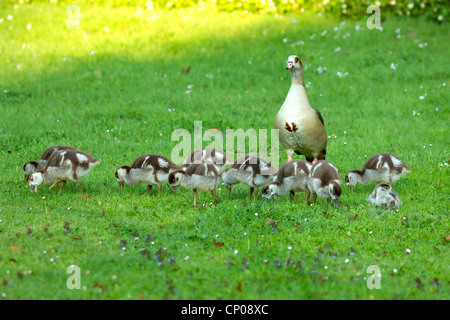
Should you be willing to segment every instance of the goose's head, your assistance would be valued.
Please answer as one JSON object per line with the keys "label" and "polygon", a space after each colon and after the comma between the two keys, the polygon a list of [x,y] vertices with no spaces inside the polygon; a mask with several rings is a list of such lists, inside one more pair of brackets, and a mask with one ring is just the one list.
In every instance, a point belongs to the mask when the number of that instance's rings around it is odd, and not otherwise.
{"label": "goose's head", "polygon": [[288,59],[286,69],[287,70],[303,70],[303,66],[299,57],[294,55],[292,55],[288,57]]}
{"label": "goose's head", "polygon": [[120,187],[120,189],[123,189],[123,186],[125,181],[125,177],[129,172],[131,169],[131,167],[127,166],[121,166],[116,170],[115,175],[116,178],[119,183]]}
{"label": "goose's head", "polygon": [[178,170],[178,171],[171,172],[168,177],[168,181],[171,186],[174,193],[176,193],[177,189],[177,187],[181,184],[181,180],[182,180],[185,174],[186,173],[182,170]]}
{"label": "goose's head", "polygon": [[30,187],[30,192],[37,192],[37,189],[38,185],[42,184],[44,180],[43,177],[43,173],[41,172],[33,172],[28,178],[28,183]]}

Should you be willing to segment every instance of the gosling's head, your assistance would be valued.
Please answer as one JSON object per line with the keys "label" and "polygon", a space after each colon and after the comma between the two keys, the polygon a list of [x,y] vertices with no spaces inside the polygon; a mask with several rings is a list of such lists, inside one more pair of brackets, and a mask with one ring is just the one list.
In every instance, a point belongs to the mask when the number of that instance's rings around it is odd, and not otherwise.
{"label": "gosling's head", "polygon": [[346,185],[350,188],[351,193],[353,193],[353,186],[357,185],[358,179],[359,174],[355,171],[351,171],[346,174],[345,181]]}
{"label": "gosling's head", "polygon": [[28,181],[29,176],[34,172],[36,172],[38,167],[38,162],[34,161],[30,161],[26,163],[25,163],[23,167],[24,175],[24,180],[27,181]]}
{"label": "gosling's head", "polygon": [[30,175],[28,178],[28,183],[30,187],[30,192],[37,192],[37,187],[42,184],[44,180],[43,177],[43,173],[41,172],[35,172],[31,174]]}
{"label": "gosling's head", "polygon": [[342,193],[342,189],[339,183],[338,183],[334,181],[330,183],[329,184],[329,192],[331,199],[333,199],[334,204],[335,208],[339,208],[339,200]]}
{"label": "gosling's head", "polygon": [[185,172],[182,170],[176,170],[178,171],[171,172],[168,177],[168,181],[171,186],[174,193],[176,193],[177,189],[177,187],[181,184],[181,180],[184,178]]}
{"label": "gosling's head", "polygon": [[272,183],[267,183],[262,189],[261,194],[264,200],[265,199],[270,199],[276,194],[278,187],[276,184]]}
{"label": "gosling's head", "polygon": [[125,180],[125,176],[128,174],[131,169],[131,167],[127,166],[121,166],[116,170],[115,175],[116,179],[119,183],[120,187],[120,189],[123,189],[124,184]]}

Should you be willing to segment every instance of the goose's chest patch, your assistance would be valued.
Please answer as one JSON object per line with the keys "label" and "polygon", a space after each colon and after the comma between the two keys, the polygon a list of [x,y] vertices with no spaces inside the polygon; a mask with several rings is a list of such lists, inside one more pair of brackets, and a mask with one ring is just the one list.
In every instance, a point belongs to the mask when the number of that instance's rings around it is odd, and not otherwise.
{"label": "goose's chest patch", "polygon": [[297,131],[299,129],[297,125],[293,122],[292,121],[290,125],[287,121],[285,124],[285,129],[289,132],[293,133]]}

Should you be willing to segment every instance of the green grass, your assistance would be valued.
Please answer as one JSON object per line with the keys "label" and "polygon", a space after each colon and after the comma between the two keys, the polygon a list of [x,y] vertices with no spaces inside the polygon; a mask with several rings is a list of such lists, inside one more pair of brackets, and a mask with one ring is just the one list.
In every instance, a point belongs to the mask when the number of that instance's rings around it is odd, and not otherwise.
{"label": "green grass", "polygon": [[[448,170],[449,104],[449,29],[421,19],[385,18],[382,31],[366,29],[365,19],[342,22],[326,16],[281,16],[189,10],[151,13],[135,17],[136,8],[81,7],[81,30],[65,27],[66,7],[39,5],[1,5],[0,10],[0,60],[0,299],[410,299],[449,299],[449,189]],[[338,166],[343,179],[347,171],[361,167],[367,157],[377,152],[393,152],[412,168],[412,172],[393,186],[405,204],[397,210],[387,211],[368,206],[365,200],[375,185],[357,186],[353,195],[344,187],[340,209],[331,208],[320,198],[315,207],[303,205],[304,194],[290,204],[288,196],[267,202],[246,200],[247,187],[235,186],[231,195],[222,187],[215,202],[210,194],[200,193],[198,209],[192,206],[192,191],[180,189],[176,195],[164,184],[162,197],[145,195],[145,186],[119,188],[113,163],[128,164],[144,152],[169,156],[177,141],[171,141],[172,132],[179,127],[193,132],[194,121],[202,121],[203,129],[272,129],[275,116],[289,89],[291,79],[284,67],[289,54],[298,54],[307,67],[304,76],[310,103],[322,112],[329,137],[326,158]],[[33,195],[23,180],[22,164],[37,159],[45,149],[56,144],[74,146],[103,160],[83,181],[83,194],[78,193],[74,183],[69,183],[61,194],[43,187]],[[67,290],[68,268],[72,263],[81,267],[81,290]],[[381,272],[381,289],[367,289],[368,266],[377,265]],[[280,149],[280,166],[287,157]],[[190,73],[180,72],[190,66]]]}

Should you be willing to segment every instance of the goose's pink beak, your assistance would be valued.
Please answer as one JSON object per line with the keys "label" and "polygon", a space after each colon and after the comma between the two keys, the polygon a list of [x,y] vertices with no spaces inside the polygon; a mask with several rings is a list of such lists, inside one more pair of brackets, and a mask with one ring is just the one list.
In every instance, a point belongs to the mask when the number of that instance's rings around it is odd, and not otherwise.
{"label": "goose's pink beak", "polygon": [[294,64],[292,62],[288,61],[286,68],[286,70],[291,70],[294,66]]}

